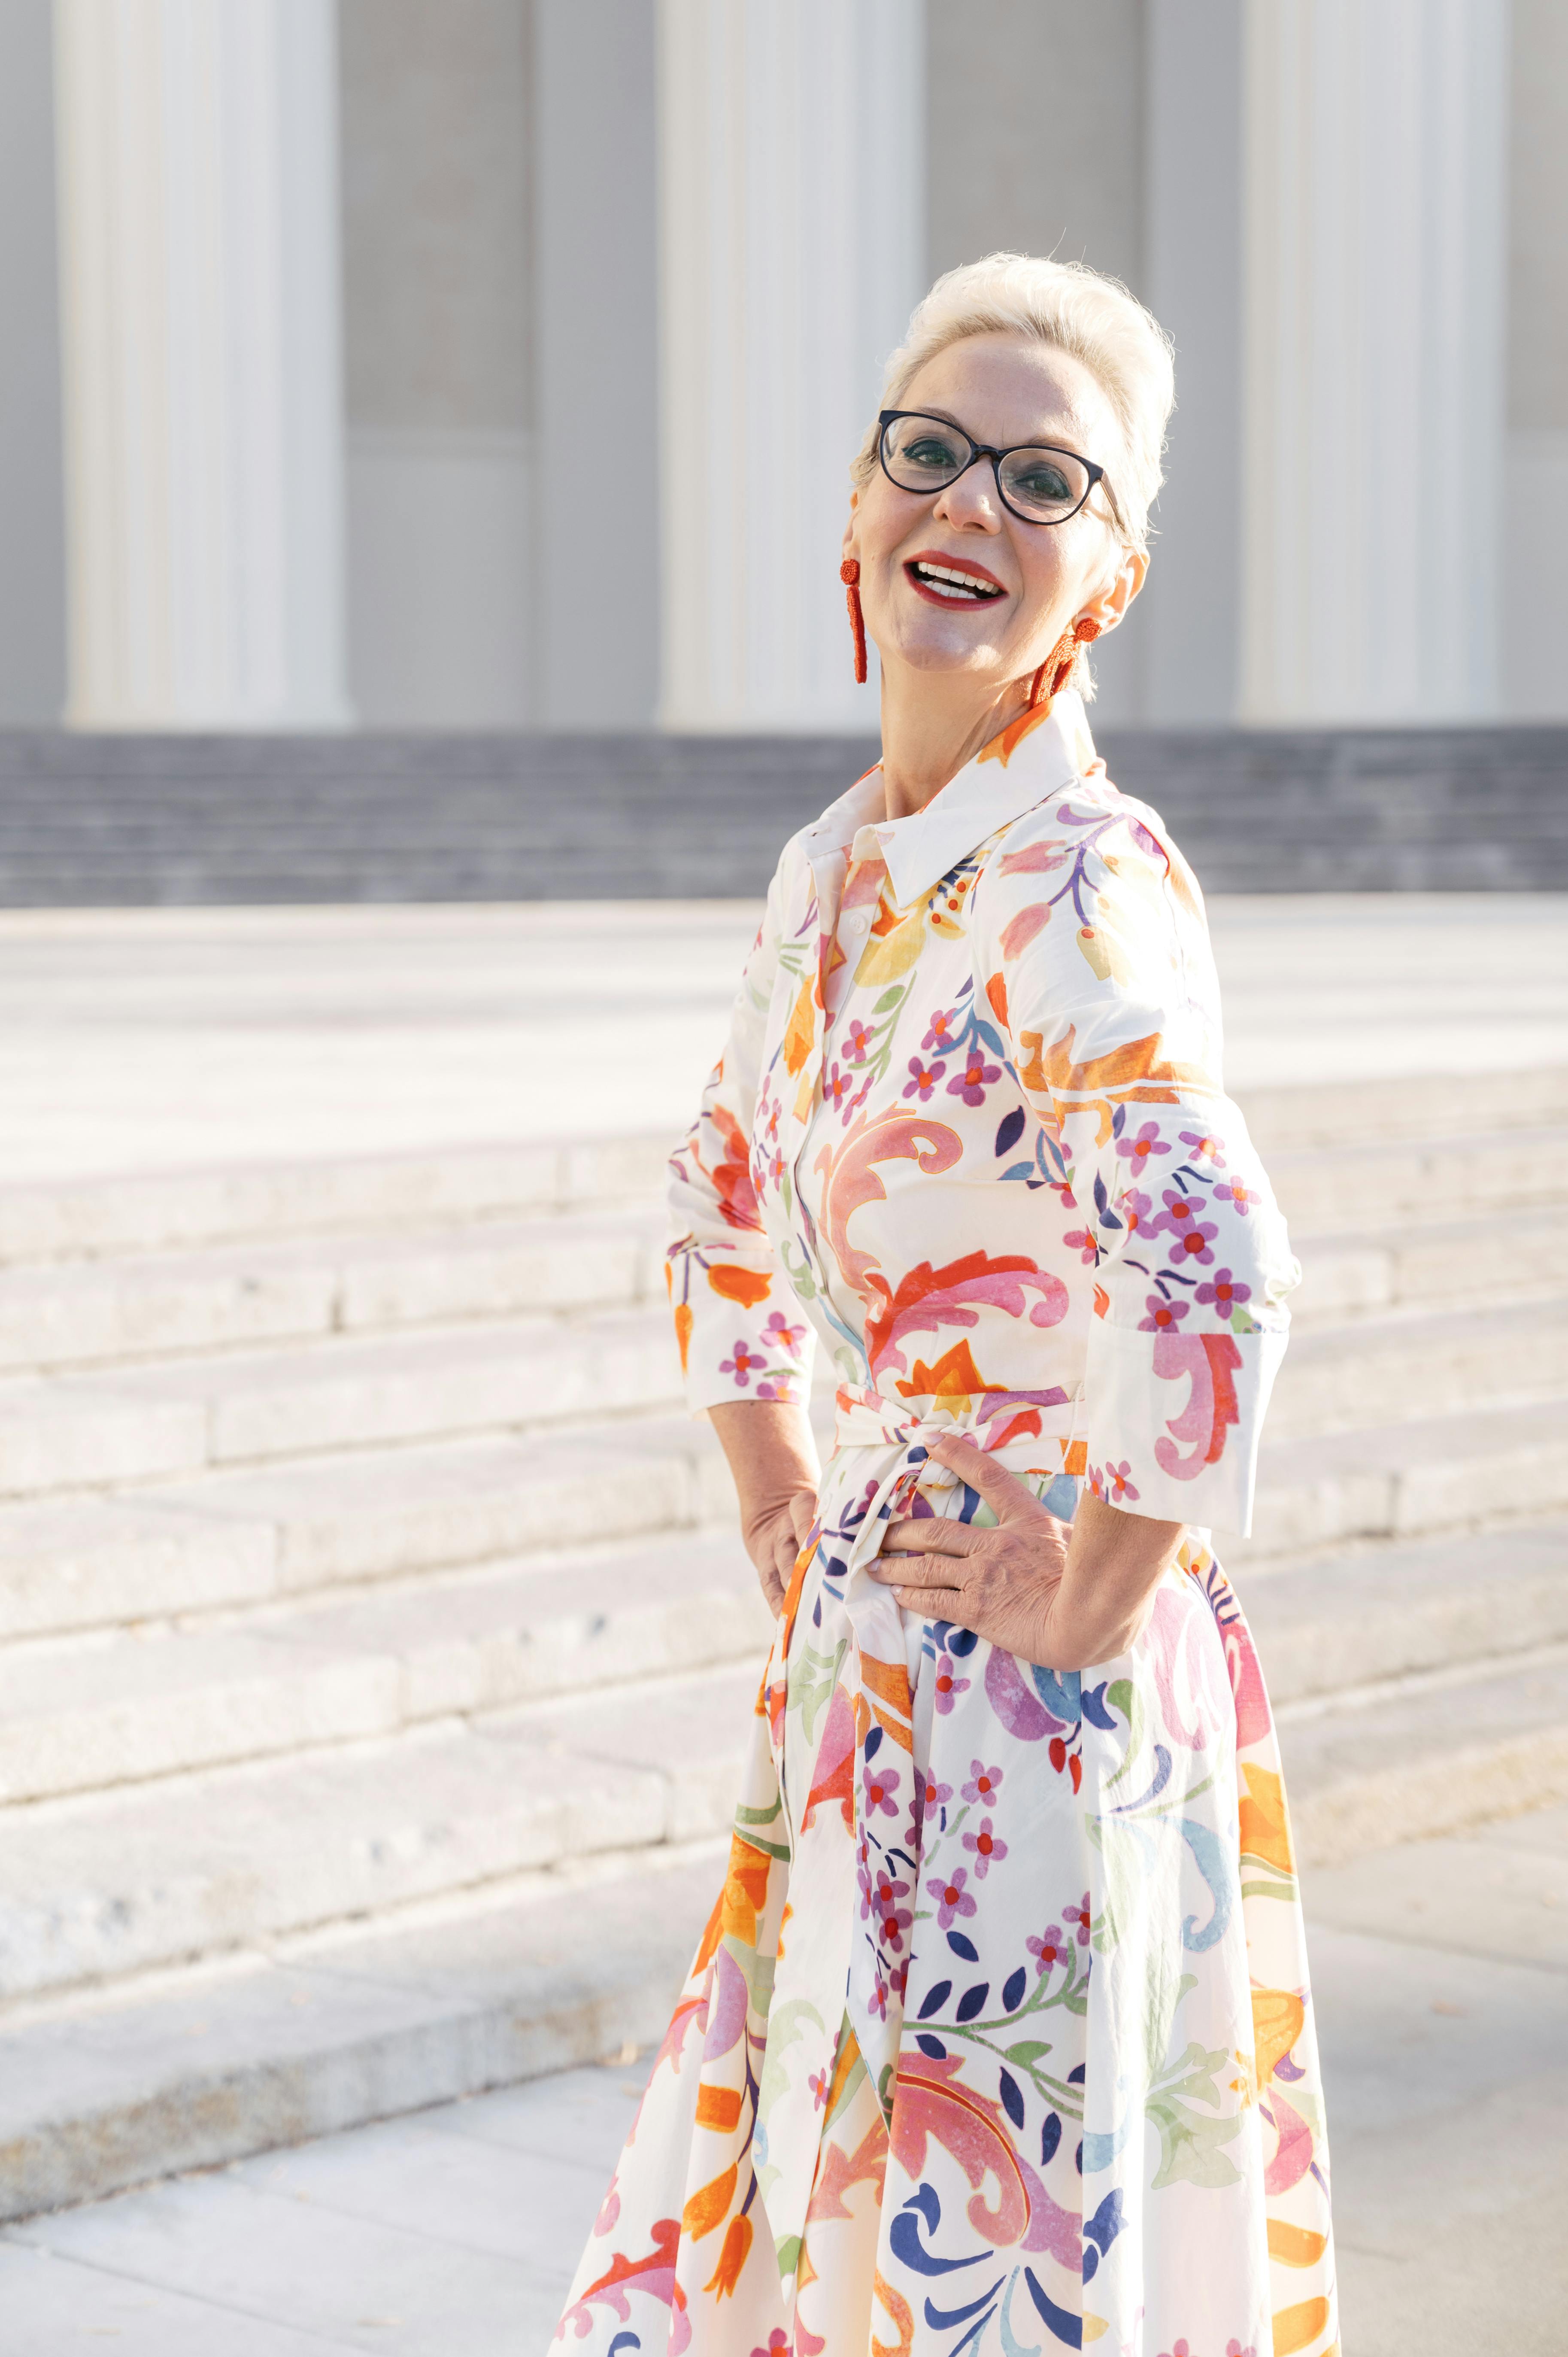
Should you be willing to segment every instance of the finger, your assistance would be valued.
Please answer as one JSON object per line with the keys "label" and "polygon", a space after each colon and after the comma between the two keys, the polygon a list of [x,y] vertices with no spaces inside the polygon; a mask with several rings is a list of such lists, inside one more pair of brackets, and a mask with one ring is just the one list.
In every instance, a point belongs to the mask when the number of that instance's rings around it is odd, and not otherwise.
{"label": "finger", "polygon": [[996,1514],[999,1522],[1013,1519],[1036,1507],[1038,1502],[1024,1482],[972,1441],[958,1436],[944,1436],[930,1446],[929,1455],[972,1488]]}
{"label": "finger", "polygon": [[978,1536],[967,1523],[938,1518],[920,1518],[891,1523],[884,1538],[882,1553],[905,1552],[964,1556],[972,1552]]}
{"label": "finger", "polygon": [[889,1557],[885,1554],[873,1560],[868,1567],[872,1577],[884,1585],[900,1584],[922,1591],[956,1589],[961,1583],[962,1573],[952,1557],[933,1556]]}

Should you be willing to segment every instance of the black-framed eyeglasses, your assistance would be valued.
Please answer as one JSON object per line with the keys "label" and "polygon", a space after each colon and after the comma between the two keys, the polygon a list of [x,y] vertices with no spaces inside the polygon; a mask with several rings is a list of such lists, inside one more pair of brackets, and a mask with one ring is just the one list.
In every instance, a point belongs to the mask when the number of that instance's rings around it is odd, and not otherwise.
{"label": "black-framed eyeglasses", "polygon": [[1066,522],[1082,508],[1097,482],[1104,481],[1104,468],[1069,449],[1044,444],[1021,445],[1004,449],[981,445],[951,421],[924,414],[887,410],[879,413],[879,458],[884,473],[896,487],[912,492],[934,494],[949,487],[982,457],[992,461],[999,499],[1019,520],[1049,526]]}

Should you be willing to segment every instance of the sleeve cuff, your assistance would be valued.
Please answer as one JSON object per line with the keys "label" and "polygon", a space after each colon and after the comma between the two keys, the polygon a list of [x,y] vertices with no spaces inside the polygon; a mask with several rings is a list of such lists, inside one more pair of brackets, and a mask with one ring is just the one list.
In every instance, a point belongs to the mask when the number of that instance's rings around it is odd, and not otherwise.
{"label": "sleeve cuff", "polygon": [[719,1405],[750,1401],[806,1405],[816,1338],[770,1252],[720,1254],[691,1244],[673,1248],[668,1258],[668,1274],[688,1406],[694,1415]]}
{"label": "sleeve cuff", "polygon": [[1106,1502],[1158,1520],[1177,1521],[1246,1535],[1251,1529],[1258,1448],[1264,1415],[1287,1340],[1285,1330],[1259,1328],[1249,1333],[1145,1333],[1092,1320],[1087,1364],[1089,1487]]}

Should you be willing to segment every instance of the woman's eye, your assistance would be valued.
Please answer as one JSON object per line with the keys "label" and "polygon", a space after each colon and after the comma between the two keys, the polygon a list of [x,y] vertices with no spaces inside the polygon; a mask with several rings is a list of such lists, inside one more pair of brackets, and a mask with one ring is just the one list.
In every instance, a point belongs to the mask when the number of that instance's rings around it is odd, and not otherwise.
{"label": "woman's eye", "polygon": [[1015,479],[1020,495],[1043,505],[1069,504],[1074,493],[1063,470],[1051,462],[1035,462],[1019,469]]}
{"label": "woman's eye", "polygon": [[922,437],[907,445],[900,455],[908,464],[937,471],[946,470],[954,465],[956,457],[951,447],[938,437]]}

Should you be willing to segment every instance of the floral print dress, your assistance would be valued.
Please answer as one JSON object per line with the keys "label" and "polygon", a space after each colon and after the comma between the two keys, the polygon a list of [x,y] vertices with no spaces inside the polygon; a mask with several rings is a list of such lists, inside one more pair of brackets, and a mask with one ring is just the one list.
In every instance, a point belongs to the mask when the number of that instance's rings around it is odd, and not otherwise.
{"label": "floral print dress", "polygon": [[[726,1877],[575,2284],[555,2342],[594,2357],[1035,2357],[1086,2346],[1150,2357],[1327,2357],[1337,2345],[1323,2106],[1290,1833],[1268,1700],[1242,1613],[1208,1545],[1208,1526],[1246,1530],[1259,1430],[1283,1350],[1295,1264],[1240,1116],[1221,1092],[1217,985],[1198,889],[1155,815],[1109,784],[1074,695],[1011,724],[920,813],[888,823],[875,770],[785,848],[702,1113],[672,1164],[671,1297],[692,1405],[804,1397],[815,1349],[837,1370],[835,1441],[761,1684]],[[928,1458],[933,1436],[965,1431],[1066,1519],[1081,1491],[1189,1529],[1132,1651],[1078,1675],[1030,1665],[952,1624],[924,1621],[865,1576],[892,1516],[990,1517],[977,1495]]]}

